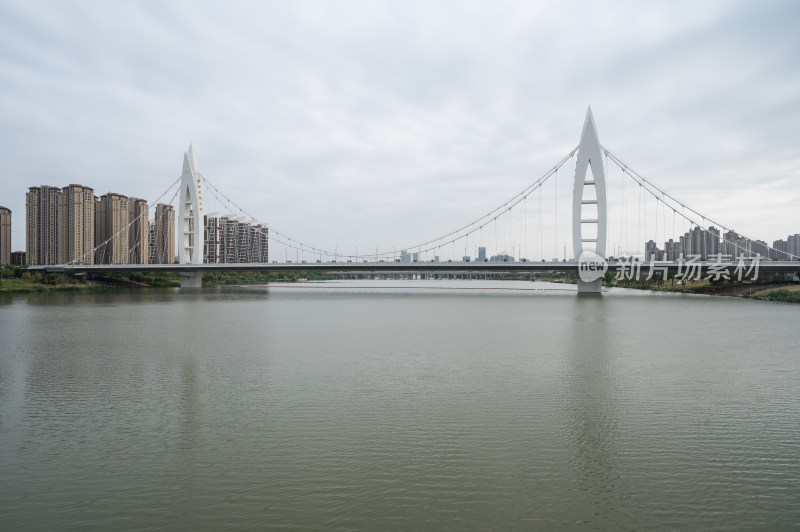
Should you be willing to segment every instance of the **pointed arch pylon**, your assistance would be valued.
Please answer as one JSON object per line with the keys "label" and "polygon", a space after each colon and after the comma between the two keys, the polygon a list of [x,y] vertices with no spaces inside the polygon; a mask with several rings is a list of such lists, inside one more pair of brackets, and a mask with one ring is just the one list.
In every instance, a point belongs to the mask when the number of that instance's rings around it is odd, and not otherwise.
{"label": "pointed arch pylon", "polygon": [[191,143],[188,150],[184,155],[183,168],[182,172],[179,199],[179,228],[180,242],[178,259],[180,264],[202,264],[204,251],[202,196],[197,160]]}
{"label": "pointed arch pylon", "polygon": [[[606,194],[606,185],[600,143],[590,106],[587,112],[578,150],[575,171],[573,193],[573,249],[575,260],[579,261],[584,252],[595,252],[602,260],[606,258],[607,217]],[[579,293],[600,293],[602,285],[602,277],[590,282],[582,280],[579,275],[577,279]],[[592,173],[587,180],[587,169]]]}

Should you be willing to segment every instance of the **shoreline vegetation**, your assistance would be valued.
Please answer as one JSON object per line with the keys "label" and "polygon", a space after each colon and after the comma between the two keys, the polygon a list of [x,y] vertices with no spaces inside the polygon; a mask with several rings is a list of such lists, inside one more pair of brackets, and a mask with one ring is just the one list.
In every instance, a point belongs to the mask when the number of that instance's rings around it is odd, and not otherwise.
{"label": "shoreline vegetation", "polygon": [[744,281],[744,282],[724,280],[713,282],[707,279],[703,279],[684,282],[673,277],[667,279],[635,280],[617,280],[614,273],[607,272],[604,281],[604,287],[616,287],[665,292],[749,298],[760,300],[793,303],[800,303],[800,285],[790,283],[778,276],[770,276],[754,281]]}
{"label": "shoreline vegetation", "polygon": [[[180,280],[178,274],[164,273],[141,273],[96,275],[88,278],[68,270],[65,274],[43,274],[39,272],[28,272],[23,268],[7,265],[0,269],[0,293],[23,293],[55,291],[99,290],[116,288],[180,287]],[[800,303],[800,285],[788,283],[778,278],[767,278],[754,282],[725,281],[714,283],[705,279],[683,283],[673,278],[666,280],[617,280],[612,272],[607,272],[604,281],[604,286],[664,292],[729,296],[790,303]],[[226,286],[330,280],[340,279],[340,275],[334,273],[300,272],[204,272],[203,286]],[[536,280],[558,283],[575,284],[576,274],[560,272],[542,272],[531,276],[527,274],[509,274],[495,277],[498,280]]]}

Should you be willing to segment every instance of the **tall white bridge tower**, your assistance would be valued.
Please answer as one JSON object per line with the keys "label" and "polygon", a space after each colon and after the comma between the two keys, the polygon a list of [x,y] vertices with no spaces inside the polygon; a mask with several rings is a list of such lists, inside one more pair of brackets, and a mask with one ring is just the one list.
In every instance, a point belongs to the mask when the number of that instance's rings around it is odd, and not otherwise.
{"label": "tall white bridge tower", "polygon": [[[184,155],[183,167],[180,181],[179,198],[179,217],[178,222],[180,242],[178,260],[179,264],[189,264],[198,265],[203,263],[204,255],[204,228],[201,177],[198,170],[198,163],[191,143],[188,150]],[[202,272],[181,272],[181,287],[187,287],[198,288],[202,287]]]}
{"label": "tall white bridge tower", "polygon": [[184,155],[183,166],[180,185],[179,200],[179,227],[180,234],[179,264],[203,264],[203,210],[201,186],[201,178],[198,172],[198,164],[191,143],[188,150]]}
{"label": "tall white bridge tower", "polygon": [[[578,150],[574,179],[573,196],[573,248],[574,256],[579,263],[591,262],[595,264],[605,263],[607,228],[606,184],[600,144],[591,108],[588,108]],[[578,293],[600,293],[602,285],[602,275],[591,281],[583,280],[580,274],[577,279]]]}

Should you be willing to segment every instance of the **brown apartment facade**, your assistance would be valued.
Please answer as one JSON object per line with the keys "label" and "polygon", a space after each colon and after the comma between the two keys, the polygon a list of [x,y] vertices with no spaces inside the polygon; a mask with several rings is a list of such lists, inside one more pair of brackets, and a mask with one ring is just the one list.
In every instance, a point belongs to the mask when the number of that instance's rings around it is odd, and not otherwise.
{"label": "brown apartment facade", "polygon": [[95,243],[95,196],[92,188],[76,184],[72,184],[63,188],[58,196],[56,234],[57,244],[57,263],[65,264],[74,262],[80,264],[90,264],[94,262],[93,251]]}
{"label": "brown apartment facade", "polygon": [[115,193],[107,193],[99,198],[96,203],[95,222],[95,231],[96,245],[95,264],[127,264],[129,255],[129,230],[128,226],[129,216],[129,198],[123,195]]}
{"label": "brown apartment facade", "polygon": [[155,218],[150,225],[150,263],[159,264],[170,264],[175,262],[175,213],[174,209],[171,205],[158,203],[155,209]]}
{"label": "brown apartment facade", "polygon": [[[148,215],[148,206],[145,200],[109,192],[97,199],[92,188],[76,184],[71,184],[61,189],[49,186],[31,187],[26,195],[26,246],[25,263],[30,265],[79,264],[111,263],[120,264],[172,263],[174,259],[174,233],[175,214],[172,206],[159,204],[156,209],[156,224],[151,224]],[[155,234],[151,235],[151,225]]]}
{"label": "brown apartment facade", "polygon": [[58,263],[57,246],[57,215],[58,197],[61,191],[56,187],[43,185],[39,187],[31,187],[26,195],[26,262],[31,265],[52,265]]}
{"label": "brown apartment facade", "polygon": [[4,266],[12,263],[11,260],[11,210],[3,206],[0,206],[0,266]]}

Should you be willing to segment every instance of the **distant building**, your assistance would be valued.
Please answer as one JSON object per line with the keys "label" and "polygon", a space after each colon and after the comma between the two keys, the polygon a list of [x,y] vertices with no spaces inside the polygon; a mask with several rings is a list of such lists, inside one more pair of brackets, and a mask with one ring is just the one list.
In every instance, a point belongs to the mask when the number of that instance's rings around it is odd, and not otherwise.
{"label": "distant building", "polygon": [[26,253],[23,251],[16,251],[11,253],[11,264],[15,266],[22,266],[26,265]]}
{"label": "distant building", "polygon": [[73,262],[80,264],[94,264],[93,250],[95,245],[95,196],[92,188],[77,184],[71,184],[61,189],[49,186],[30,187],[26,197],[26,263],[33,265],[67,264]]}
{"label": "distant building", "polygon": [[769,254],[769,246],[765,241],[761,240],[757,240],[752,242],[751,247],[751,252],[753,257],[759,255],[763,258],[768,258]]}
{"label": "distant building", "polygon": [[744,237],[741,237],[737,240],[736,245],[738,253],[738,257],[746,258],[750,258],[754,255],[752,247],[752,242],[748,239]]}
{"label": "distant building", "polygon": [[268,236],[268,227],[253,221],[248,222],[229,216],[218,217],[214,214],[204,215],[204,263],[264,263],[268,262],[269,241]]}
{"label": "distant building", "polygon": [[60,190],[56,187],[44,185],[37,187],[30,187],[26,197],[26,259],[28,265],[52,265],[57,264],[57,209]]}
{"label": "distant building", "polygon": [[462,258],[462,262],[470,262],[471,258],[470,256],[463,256]]}
{"label": "distant building", "polygon": [[680,243],[674,241],[671,239],[664,243],[663,259],[667,261],[678,261],[683,252],[680,248]]}
{"label": "distant building", "polygon": [[[501,254],[503,253],[492,256],[489,260],[491,262],[515,262],[514,257],[507,254]],[[553,262],[558,262],[558,259],[554,259]]]}
{"label": "distant building", "polygon": [[690,239],[691,255],[695,255],[700,257],[699,260],[706,261],[708,256],[707,249],[707,234],[705,230],[699,226],[695,226],[690,232]]}
{"label": "distant building", "polygon": [[93,264],[95,259],[93,251],[95,247],[96,230],[95,223],[95,208],[96,198],[93,189],[79,184],[71,184],[62,188],[58,198],[57,219],[57,261],[60,265],[74,262],[78,264]]}
{"label": "distant building", "polygon": [[221,223],[220,219],[215,212],[204,216],[204,257],[203,262],[212,264],[220,262]]}
{"label": "distant building", "polygon": [[737,258],[740,253],[737,244],[741,238],[736,231],[730,230],[723,235],[722,250],[721,249],[722,254],[728,257],[732,260]]}
{"label": "distant building", "polygon": [[129,198],[128,205],[128,217],[129,221],[128,240],[129,249],[128,260],[129,264],[147,264],[149,260],[149,222],[148,205],[146,200],[137,198]]}
{"label": "distant building", "polygon": [[0,267],[11,263],[11,219],[12,211],[6,207],[0,206]]}
{"label": "distant building", "polygon": [[784,261],[789,260],[787,253],[787,241],[780,239],[773,242],[772,247],[773,248],[770,252],[770,258],[777,261]]}
{"label": "distant building", "polygon": [[99,198],[96,202],[95,217],[96,249],[95,260],[96,264],[127,264],[129,256],[129,233],[128,229],[129,217],[129,197],[115,193],[107,193]]}
{"label": "distant building", "polygon": [[788,260],[796,261],[800,260],[800,234],[794,234],[787,237],[787,247],[786,251],[790,256]]}
{"label": "distant building", "polygon": [[268,258],[269,246],[268,227],[266,224],[255,223],[250,225],[249,229],[248,248],[248,262],[253,263],[268,263]]}
{"label": "distant building", "polygon": [[156,243],[157,239],[156,234],[156,227],[154,221],[150,220],[148,223],[148,264],[156,264]]}
{"label": "distant building", "polygon": [[406,251],[408,250],[401,250],[400,258],[400,262],[411,262],[411,254]]}
{"label": "distant building", "polygon": [[478,247],[477,261],[480,262],[486,262],[487,258],[486,253],[486,247]]}
{"label": "distant building", "polygon": [[706,253],[707,258],[711,259],[715,257],[718,257],[721,252],[720,241],[720,230],[712,226],[708,228],[707,236]]}
{"label": "distant building", "polygon": [[150,253],[152,258],[150,263],[157,264],[170,264],[175,262],[175,213],[174,208],[170,205],[160,203],[156,205],[152,235],[150,242],[153,247]]}
{"label": "distant building", "polygon": [[645,245],[645,255],[644,260],[647,261],[652,261],[650,260],[658,261],[662,260],[662,252],[658,248],[656,244],[653,240],[649,240]]}
{"label": "distant building", "polygon": [[419,260],[419,253],[417,252],[412,254],[412,261],[414,262],[418,262]]}

